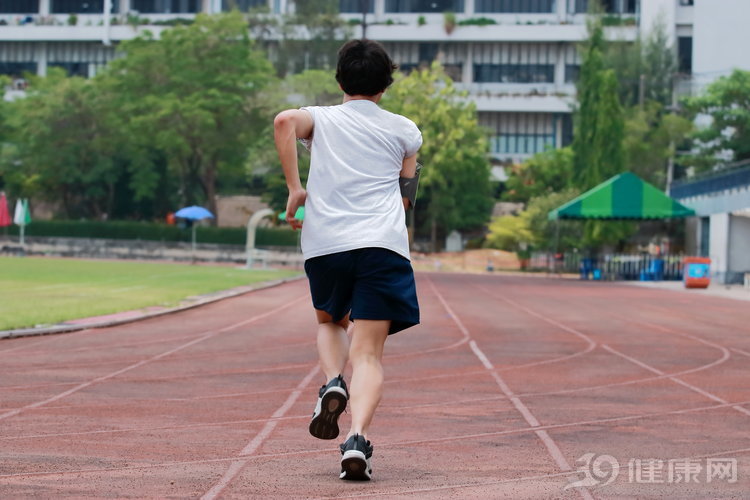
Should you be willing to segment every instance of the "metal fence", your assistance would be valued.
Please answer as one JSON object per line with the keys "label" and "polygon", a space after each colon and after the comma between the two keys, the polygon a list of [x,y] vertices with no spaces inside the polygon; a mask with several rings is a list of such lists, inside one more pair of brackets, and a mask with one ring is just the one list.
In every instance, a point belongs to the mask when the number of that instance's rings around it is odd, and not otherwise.
{"label": "metal fence", "polygon": [[555,255],[551,253],[534,253],[529,262],[529,269],[542,270],[560,273],[572,273],[579,274],[581,279],[654,281],[681,280],[683,276],[683,255],[667,255],[655,256],[648,254],[607,254],[594,257],[587,257],[577,253],[568,253]]}

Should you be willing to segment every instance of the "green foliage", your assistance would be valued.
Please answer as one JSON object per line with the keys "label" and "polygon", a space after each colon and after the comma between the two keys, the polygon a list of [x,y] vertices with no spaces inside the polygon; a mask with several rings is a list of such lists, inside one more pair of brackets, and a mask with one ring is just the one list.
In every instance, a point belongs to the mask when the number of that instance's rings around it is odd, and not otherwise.
{"label": "green foliage", "polygon": [[570,187],[560,191],[546,194],[532,198],[529,202],[526,209],[517,216],[506,216],[494,218],[489,227],[489,233],[486,238],[486,245],[495,248],[511,251],[527,250],[560,251],[580,248],[585,245],[584,226],[580,221],[549,221],[547,217],[549,212],[576,197],[580,192]]}
{"label": "green foliage", "polygon": [[92,82],[77,78],[67,78],[61,69],[51,68],[47,78],[33,78],[28,96],[10,103],[11,112],[9,118],[12,145],[4,148],[0,169],[10,189],[22,196],[36,196],[52,201],[60,202],[67,216],[98,217],[111,211],[114,200],[114,185],[122,174],[124,159],[132,152],[120,132],[122,120],[108,98]]}
{"label": "green foliage", "polygon": [[[339,0],[296,0],[296,14],[283,18],[279,28],[282,36],[275,59],[277,74],[282,77],[288,74],[298,73],[310,69],[329,69],[335,66],[338,49],[343,42],[351,37],[351,27],[348,22],[339,15]],[[308,32],[309,38],[301,41],[299,35],[300,27]]]}
{"label": "green foliage", "polygon": [[691,119],[701,114],[710,116],[712,121],[710,125],[697,131],[694,135],[695,145],[699,150],[693,158],[685,158],[685,163],[703,169],[713,167],[726,152],[730,152],[732,161],[750,160],[750,71],[735,70],[731,75],[722,77],[709,86],[703,95],[686,100],[685,105]]}
{"label": "green foliage", "polygon": [[480,17],[478,18],[471,18],[462,20],[457,23],[460,26],[482,26],[495,25],[498,23],[493,19],[485,17]]}
{"label": "green foliage", "polygon": [[[129,221],[105,221],[35,220],[24,229],[26,236],[51,237],[86,238],[133,240],[187,242],[191,241],[191,228],[163,224]],[[200,227],[198,230],[200,243],[244,245],[246,241],[246,228]],[[256,246],[284,246],[293,247],[297,246],[298,233],[290,229],[258,227],[256,231]],[[18,235],[18,226],[13,225],[8,228],[9,235]]]}
{"label": "green foliage", "polygon": [[591,188],[623,170],[624,166],[624,153],[622,145],[624,130],[623,111],[618,98],[616,77],[613,71],[605,69],[603,58],[605,43],[601,23],[595,18],[589,22],[590,35],[584,50],[580,78],[577,86],[579,106],[575,118],[575,132],[573,145],[574,157],[574,167],[573,178],[577,186],[584,190]]}
{"label": "green foliage", "polygon": [[444,27],[445,31],[449,36],[453,32],[457,24],[456,16],[454,12],[446,11],[444,14]]}
{"label": "green foliage", "polygon": [[517,251],[524,249],[533,242],[535,238],[528,224],[528,219],[524,211],[521,215],[515,216],[508,215],[493,218],[489,226],[489,231],[485,241],[485,246],[508,251]]}
{"label": "green foliage", "polygon": [[666,170],[667,160],[674,155],[675,144],[681,144],[693,129],[692,122],[681,116],[674,114],[663,114],[661,105],[655,101],[647,101],[646,105],[642,108],[636,106],[628,109],[625,124],[625,131],[624,144],[626,170],[634,173],[648,182],[664,189],[666,182]]}
{"label": "green foliage", "polygon": [[670,43],[664,22],[656,23],[644,41],[640,37],[632,43],[619,42],[606,44],[605,65],[615,71],[619,85],[619,91],[620,99],[624,106],[633,106],[639,103],[642,89],[644,101],[655,101],[666,107],[672,105],[673,81],[677,68],[676,51]]}
{"label": "green foliage", "polygon": [[[250,39],[242,15],[234,11],[228,14],[210,16],[198,15],[194,24],[164,31],[159,42],[147,34],[121,44],[119,48],[126,56],[113,61],[106,72],[97,80],[116,97],[119,110],[127,119],[126,133],[137,150],[162,152],[167,161],[170,174],[178,180],[179,205],[204,204],[215,214],[215,199],[218,177],[229,175],[241,176],[248,145],[252,144],[267,125],[267,120],[257,99],[260,91],[273,82],[272,67]],[[140,197],[153,197],[153,156],[142,155],[143,161],[132,166],[134,187]]]}
{"label": "green foliage", "polygon": [[526,202],[532,198],[561,191],[571,185],[573,168],[573,150],[569,147],[557,149],[552,149],[536,154],[521,164],[514,165],[506,169],[509,175],[509,179],[506,183],[506,190],[503,194],[503,198],[509,201],[517,201]]}
{"label": "green foliage", "polygon": [[475,105],[465,99],[465,94],[455,88],[451,79],[447,77],[438,62],[428,69],[413,71],[408,77],[400,76],[386,93],[382,102],[384,108],[412,119],[422,131],[423,145],[419,152],[418,159],[424,166],[421,176],[419,198],[415,212],[419,231],[428,228],[435,246],[438,231],[445,234],[454,229],[467,229],[480,227],[486,223],[493,202],[489,177],[490,166],[487,157],[488,144],[486,131],[479,126]]}

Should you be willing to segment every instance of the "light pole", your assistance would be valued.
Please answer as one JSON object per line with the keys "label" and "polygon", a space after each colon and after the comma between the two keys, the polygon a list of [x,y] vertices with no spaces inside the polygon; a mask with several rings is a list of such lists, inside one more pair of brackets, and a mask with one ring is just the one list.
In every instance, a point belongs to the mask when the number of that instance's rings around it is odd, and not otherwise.
{"label": "light pole", "polygon": [[367,27],[366,16],[367,13],[369,0],[360,0],[360,8],[362,15],[362,19],[361,23],[362,29],[362,39],[366,39],[366,31]]}

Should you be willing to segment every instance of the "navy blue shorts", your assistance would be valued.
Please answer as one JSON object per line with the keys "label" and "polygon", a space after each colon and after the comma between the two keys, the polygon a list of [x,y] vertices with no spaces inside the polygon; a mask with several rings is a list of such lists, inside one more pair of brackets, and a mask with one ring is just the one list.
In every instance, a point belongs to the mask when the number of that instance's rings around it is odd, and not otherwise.
{"label": "navy blue shorts", "polygon": [[305,271],[308,277],[314,307],[331,315],[335,323],[350,314],[350,319],[391,320],[389,335],[410,327],[419,323],[419,311],[414,276],[410,261],[397,253],[383,248],[363,248],[311,258],[305,261]]}

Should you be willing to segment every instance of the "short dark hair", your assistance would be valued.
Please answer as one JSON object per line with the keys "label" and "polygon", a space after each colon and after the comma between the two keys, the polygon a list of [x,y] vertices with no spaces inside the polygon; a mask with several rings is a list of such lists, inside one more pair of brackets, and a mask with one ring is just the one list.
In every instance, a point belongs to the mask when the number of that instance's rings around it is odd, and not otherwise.
{"label": "short dark hair", "polygon": [[393,62],[383,46],[378,42],[366,39],[348,41],[339,49],[336,75],[336,79],[346,94],[351,95],[360,95],[373,96],[382,92],[393,83],[392,74],[397,67]]}

